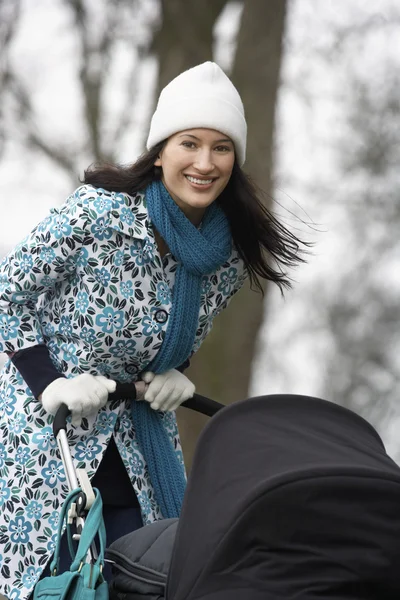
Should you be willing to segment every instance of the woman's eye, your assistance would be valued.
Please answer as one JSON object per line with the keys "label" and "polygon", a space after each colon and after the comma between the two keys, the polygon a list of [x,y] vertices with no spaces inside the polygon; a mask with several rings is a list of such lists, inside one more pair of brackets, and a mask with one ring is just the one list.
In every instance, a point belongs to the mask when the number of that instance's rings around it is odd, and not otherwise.
{"label": "woman's eye", "polygon": [[216,147],[216,149],[218,152],[228,152],[232,149],[230,147],[226,146],[220,146]]}
{"label": "woman's eye", "polygon": [[185,147],[190,148],[196,147],[195,146],[194,142],[190,141],[185,141],[183,143],[182,141],[182,145]]}

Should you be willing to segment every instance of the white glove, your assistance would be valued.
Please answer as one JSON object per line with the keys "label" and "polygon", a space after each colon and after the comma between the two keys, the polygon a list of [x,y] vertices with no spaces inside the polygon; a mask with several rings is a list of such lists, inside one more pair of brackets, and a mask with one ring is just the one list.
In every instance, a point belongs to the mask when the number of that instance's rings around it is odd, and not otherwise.
{"label": "white glove", "polygon": [[195,386],[184,374],[174,369],[161,374],[155,374],[149,371],[144,373],[142,379],[149,384],[143,399],[150,403],[151,408],[155,410],[166,411],[172,411],[177,409],[181,403],[193,396],[195,392]]}
{"label": "white glove", "polygon": [[61,404],[66,404],[71,411],[72,419],[71,421],[74,426],[80,425],[82,418],[95,413],[106,404],[109,393],[114,392],[116,388],[116,382],[103,376],[94,376],[90,374],[81,374],[77,376],[69,379],[63,377],[55,380],[48,385],[43,392],[41,398],[42,404],[47,413],[54,414],[56,413]]}

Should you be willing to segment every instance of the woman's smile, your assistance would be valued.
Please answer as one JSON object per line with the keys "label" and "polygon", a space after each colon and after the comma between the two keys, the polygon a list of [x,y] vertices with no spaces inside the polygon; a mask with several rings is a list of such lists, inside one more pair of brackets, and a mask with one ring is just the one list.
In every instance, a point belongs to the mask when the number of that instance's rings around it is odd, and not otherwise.
{"label": "woman's smile", "polygon": [[188,181],[194,188],[200,190],[198,191],[209,190],[213,183],[218,178],[202,178],[190,175],[185,175],[185,176]]}

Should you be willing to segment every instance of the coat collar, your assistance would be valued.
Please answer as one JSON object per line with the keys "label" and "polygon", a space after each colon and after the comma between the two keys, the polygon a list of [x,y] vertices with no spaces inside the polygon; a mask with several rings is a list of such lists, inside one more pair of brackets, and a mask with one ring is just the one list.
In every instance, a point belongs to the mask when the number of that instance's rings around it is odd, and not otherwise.
{"label": "coat collar", "polygon": [[129,237],[143,240],[152,235],[149,217],[146,206],[145,193],[136,192],[131,195],[124,193],[111,192],[101,189],[96,189],[97,197],[107,198],[108,202],[111,201],[111,205],[103,216],[108,220],[107,225],[113,229]]}

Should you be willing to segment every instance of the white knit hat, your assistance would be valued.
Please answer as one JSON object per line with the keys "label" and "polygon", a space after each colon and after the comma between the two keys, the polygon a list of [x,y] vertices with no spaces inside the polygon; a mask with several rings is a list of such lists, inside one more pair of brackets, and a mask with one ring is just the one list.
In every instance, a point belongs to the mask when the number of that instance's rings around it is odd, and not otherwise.
{"label": "white knit hat", "polygon": [[174,79],[161,91],[156,110],[152,117],[147,144],[148,150],[161,141],[180,131],[196,128],[207,128],[219,131],[231,138],[234,143],[239,166],[245,162],[247,128],[242,101],[236,88],[218,65],[212,62],[205,62],[182,73]]}

